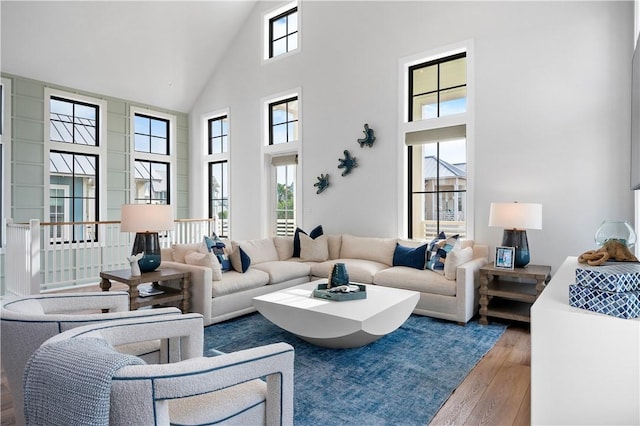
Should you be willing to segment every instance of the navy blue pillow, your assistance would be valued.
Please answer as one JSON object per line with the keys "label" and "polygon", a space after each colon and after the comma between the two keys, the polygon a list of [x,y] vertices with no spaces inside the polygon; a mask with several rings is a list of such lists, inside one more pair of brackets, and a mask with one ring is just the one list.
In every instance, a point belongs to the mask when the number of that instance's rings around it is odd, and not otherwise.
{"label": "navy blue pillow", "polygon": [[[293,248],[293,252],[292,257],[300,257],[300,242],[299,233],[301,232],[307,235],[307,233],[298,227],[294,233]],[[308,235],[310,238],[315,239],[319,236],[323,235],[323,230],[322,225],[318,225],[318,226],[311,230],[311,231]]]}
{"label": "navy blue pillow", "polygon": [[426,262],[427,244],[425,244],[415,248],[407,247],[401,245],[397,243],[394,253],[393,260],[393,266],[405,266],[420,269],[425,269]]}

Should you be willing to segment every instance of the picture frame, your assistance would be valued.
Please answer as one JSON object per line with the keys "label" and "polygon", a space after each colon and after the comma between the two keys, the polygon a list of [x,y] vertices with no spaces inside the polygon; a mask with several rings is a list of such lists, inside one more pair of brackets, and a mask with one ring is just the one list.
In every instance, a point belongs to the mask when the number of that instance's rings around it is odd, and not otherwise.
{"label": "picture frame", "polygon": [[500,269],[514,269],[515,247],[498,246],[496,249],[494,267]]}

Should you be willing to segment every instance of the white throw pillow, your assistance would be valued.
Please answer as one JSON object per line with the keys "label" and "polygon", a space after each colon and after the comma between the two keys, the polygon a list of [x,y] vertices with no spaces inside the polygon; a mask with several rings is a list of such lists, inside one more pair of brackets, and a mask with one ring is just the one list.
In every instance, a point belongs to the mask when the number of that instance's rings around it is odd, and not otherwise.
{"label": "white throw pillow", "polygon": [[211,268],[212,272],[212,280],[217,281],[222,280],[222,274],[221,267],[220,263],[217,258],[213,253],[203,253],[196,251],[190,251],[184,256],[186,264],[193,265],[202,266]]}
{"label": "white throw pillow", "polygon": [[329,259],[328,243],[326,235],[321,235],[314,239],[303,233],[299,233],[300,243],[300,259],[304,261],[311,261],[322,262]]}
{"label": "white throw pillow", "polygon": [[456,280],[456,271],[459,266],[473,259],[473,247],[466,247],[462,249],[455,249],[448,253],[446,259],[444,259],[444,274],[446,279],[452,280]]}

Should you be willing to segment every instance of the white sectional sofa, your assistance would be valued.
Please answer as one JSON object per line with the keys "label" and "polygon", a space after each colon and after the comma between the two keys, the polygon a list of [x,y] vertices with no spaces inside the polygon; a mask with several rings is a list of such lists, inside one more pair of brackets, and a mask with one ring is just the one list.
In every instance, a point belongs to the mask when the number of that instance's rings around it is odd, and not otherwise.
{"label": "white sectional sofa", "polygon": [[442,272],[406,266],[394,266],[394,256],[397,246],[401,248],[418,247],[426,243],[390,238],[360,237],[347,234],[330,234],[311,239],[305,235],[301,235],[301,257],[293,257],[293,237],[277,237],[226,243],[230,256],[240,271],[238,247],[250,261],[250,265],[244,273],[233,270],[222,272],[219,263],[213,254],[208,253],[205,245],[200,243],[174,246],[163,250],[161,267],[191,271],[191,311],[203,314],[206,325],[212,324],[255,311],[251,301],[254,297],[321,278],[328,278],[334,263],[341,262],[346,264],[350,281],[355,282],[408,289],[420,292],[420,299],[413,313],[454,321],[464,325],[474,316],[478,309],[479,268],[488,263],[488,246],[477,245],[471,240],[461,240],[447,256]]}

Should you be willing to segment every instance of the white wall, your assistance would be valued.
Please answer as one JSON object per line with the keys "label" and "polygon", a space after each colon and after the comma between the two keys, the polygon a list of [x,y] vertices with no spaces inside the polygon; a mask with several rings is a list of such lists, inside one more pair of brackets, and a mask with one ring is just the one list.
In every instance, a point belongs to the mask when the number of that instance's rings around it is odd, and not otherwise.
{"label": "white wall", "polygon": [[[262,15],[281,3],[259,2],[191,112],[191,216],[206,215],[206,169],[196,153],[203,151],[202,115],[228,106],[230,115],[231,151],[232,237],[237,240],[265,235],[261,219],[266,214],[260,193],[261,99],[300,86],[303,106],[302,126],[303,218],[299,225],[307,229],[321,223],[327,232],[348,232],[359,235],[392,236],[404,234],[397,224],[401,214],[397,194],[399,183],[398,149],[399,59],[472,38],[475,48],[475,158],[469,158],[476,172],[471,183],[475,191],[475,240],[494,246],[501,243],[502,230],[487,227],[490,201],[515,201],[543,203],[543,230],[528,232],[533,263],[549,264],[556,268],[567,255],[575,255],[594,246],[592,235],[603,219],[633,219],[633,198],[629,185],[630,95],[633,22],[633,2],[311,2],[301,4],[302,52],[270,63],[262,63]],[[343,178],[336,166],[345,148],[358,158],[359,167]],[[377,132],[375,147],[361,149],[356,142],[366,122]],[[316,175],[329,172],[332,185],[320,195],[315,194]]]}

